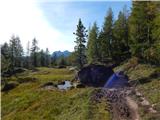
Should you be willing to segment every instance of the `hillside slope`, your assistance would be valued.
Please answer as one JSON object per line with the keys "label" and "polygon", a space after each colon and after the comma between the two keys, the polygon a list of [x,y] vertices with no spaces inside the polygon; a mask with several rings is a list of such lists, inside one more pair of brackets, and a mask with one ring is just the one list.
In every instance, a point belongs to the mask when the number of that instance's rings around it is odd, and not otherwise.
{"label": "hillside slope", "polygon": [[159,120],[160,116],[160,67],[151,65],[144,64],[140,64],[132,59],[130,61],[116,68],[115,67],[115,71],[122,70],[126,70],[126,74],[129,76],[130,82],[133,86],[135,90],[137,95],[133,95],[135,102],[136,100],[139,106],[139,113],[141,117],[141,119],[148,120]]}

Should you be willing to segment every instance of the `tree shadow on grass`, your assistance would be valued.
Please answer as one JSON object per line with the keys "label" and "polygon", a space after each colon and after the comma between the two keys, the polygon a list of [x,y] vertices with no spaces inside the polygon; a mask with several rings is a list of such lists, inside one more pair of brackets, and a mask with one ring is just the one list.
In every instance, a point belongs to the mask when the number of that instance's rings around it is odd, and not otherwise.
{"label": "tree shadow on grass", "polygon": [[147,77],[140,78],[136,80],[133,80],[129,81],[129,82],[131,86],[135,86],[141,84],[145,84],[152,81],[153,80],[157,79],[158,80],[160,80],[160,79],[158,79],[156,78],[160,78],[160,71],[156,71],[154,72]]}

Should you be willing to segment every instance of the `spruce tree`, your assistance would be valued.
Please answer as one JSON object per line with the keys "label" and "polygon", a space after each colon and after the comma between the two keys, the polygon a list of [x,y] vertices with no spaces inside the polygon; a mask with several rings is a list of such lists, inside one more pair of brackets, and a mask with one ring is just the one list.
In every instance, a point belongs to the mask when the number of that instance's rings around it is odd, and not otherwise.
{"label": "spruce tree", "polygon": [[[152,24],[150,27],[150,29],[153,30],[149,32],[152,32],[148,35],[150,36],[150,48],[149,48],[145,51],[145,55],[144,56],[147,61],[148,62],[153,64],[160,65],[160,3],[156,2],[151,2],[153,3],[149,4],[149,8],[151,9],[147,9],[151,12],[149,12],[150,16],[153,16],[150,19],[152,18],[152,21],[150,21],[150,24]],[[151,37],[150,35],[151,34]]]}
{"label": "spruce tree", "polygon": [[46,65],[44,66],[49,67],[50,65],[50,61],[51,63],[50,56],[48,48],[46,48],[45,55],[45,63]]}
{"label": "spruce tree", "polygon": [[152,35],[153,41],[160,41],[160,3],[155,3],[156,7],[156,10],[154,10],[155,14],[155,16],[152,23],[153,23]]}
{"label": "spruce tree", "polygon": [[82,68],[86,62],[86,46],[85,46],[87,35],[86,33],[87,31],[82,22],[81,19],[79,19],[76,32],[72,34],[75,34],[76,36],[76,42],[75,40],[76,46],[75,45],[76,60],[77,66],[80,68]]}
{"label": "spruce tree", "polygon": [[113,49],[111,45],[113,40],[113,13],[111,8],[109,8],[107,12],[107,17],[106,15],[105,20],[104,22],[102,31],[100,33],[99,38],[101,42],[101,51],[100,49],[101,53],[101,57],[103,62],[105,62],[109,59],[107,58],[111,58],[112,56],[112,49]]}
{"label": "spruce tree", "polygon": [[98,46],[102,46],[99,48],[100,58],[100,62],[105,62],[109,55],[108,54],[108,45],[106,40],[105,39],[104,32],[101,30],[99,34],[98,39],[100,43]]}
{"label": "spruce tree", "polygon": [[98,46],[99,48],[98,44],[99,40],[98,42],[98,36],[99,32],[98,34],[98,28],[96,22],[95,22],[92,27],[89,31],[88,39],[87,48],[87,57],[88,63],[94,63],[98,62],[99,58],[99,51]]}
{"label": "spruce tree", "polygon": [[141,1],[139,2],[135,1],[131,4],[133,4],[132,10],[130,18],[130,45],[132,54],[140,58],[143,58],[145,50],[147,50],[153,44],[153,40],[151,36],[152,36],[153,22],[154,17],[155,19],[155,11],[156,7],[155,6],[155,2],[145,1]]}
{"label": "spruce tree", "polygon": [[22,67],[23,62],[22,64],[23,51],[23,48],[21,44],[20,38],[18,36],[16,37],[13,35],[10,40],[10,50],[11,64],[12,69],[13,71],[14,67]]}
{"label": "spruce tree", "polygon": [[1,44],[1,54],[7,59],[9,59],[10,56],[9,51],[10,49],[8,43],[5,42],[2,46]]}
{"label": "spruce tree", "polygon": [[160,11],[158,10],[160,6],[157,5],[160,5],[156,3],[158,2],[153,1],[155,2],[151,1],[147,1],[146,4],[145,10],[146,14],[147,24],[147,38],[148,46],[150,47],[154,42],[154,40],[152,36],[152,33],[155,26],[154,27],[154,22],[153,22],[156,17],[156,16]]}
{"label": "spruce tree", "polygon": [[10,62],[10,57],[9,48],[10,50],[8,43],[3,43],[5,44],[1,45],[1,72],[6,71],[8,71],[10,68],[11,60]]}
{"label": "spruce tree", "polygon": [[112,48],[115,48],[112,50],[113,56],[113,60],[118,61],[116,62],[120,62],[126,59],[130,56],[129,49],[129,45],[128,41],[129,37],[128,32],[129,34],[128,27],[128,18],[129,14],[126,8],[126,5],[123,9],[123,11],[120,11],[118,17],[119,18],[115,21],[114,26],[113,32],[114,34],[114,38],[112,44]]}
{"label": "spruce tree", "polygon": [[46,63],[45,54],[43,50],[41,50],[40,53],[40,62],[41,66],[46,66]]}
{"label": "spruce tree", "polygon": [[145,2],[134,2],[132,3],[133,7],[132,8],[132,12],[130,18],[130,44],[132,55],[139,57],[143,58],[142,57],[143,52],[144,54],[144,50],[146,43],[145,45],[147,38],[146,33],[147,29],[145,15],[144,7]]}
{"label": "spruce tree", "polygon": [[31,53],[32,63],[32,67],[37,67],[38,65],[38,52],[39,48],[37,44],[38,44],[38,42],[35,37],[32,41]]}

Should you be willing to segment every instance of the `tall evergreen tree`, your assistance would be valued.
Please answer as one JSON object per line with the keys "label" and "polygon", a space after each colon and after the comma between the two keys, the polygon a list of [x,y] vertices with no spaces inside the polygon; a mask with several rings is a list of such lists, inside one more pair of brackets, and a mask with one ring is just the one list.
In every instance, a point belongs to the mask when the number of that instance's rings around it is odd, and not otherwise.
{"label": "tall evergreen tree", "polygon": [[32,63],[32,67],[37,67],[38,65],[38,52],[39,48],[37,44],[38,44],[38,42],[35,37],[32,41],[31,53]]}
{"label": "tall evergreen tree", "polygon": [[1,44],[1,54],[7,59],[10,57],[9,54],[10,56],[9,51],[10,49],[8,43],[5,42],[2,46]]}
{"label": "tall evergreen tree", "polygon": [[145,8],[145,4],[147,3],[139,1],[141,2],[133,2],[132,4],[133,8],[132,6],[132,12],[130,18],[130,45],[132,54],[138,57],[141,57],[142,59],[142,55],[144,52],[144,48],[145,50],[147,37],[146,35],[147,27],[146,23],[147,24],[145,17],[145,13],[146,14],[144,10]]}
{"label": "tall evergreen tree", "polygon": [[126,5],[123,9],[123,11],[120,11],[118,17],[119,18],[115,21],[114,26],[113,32],[114,34],[114,39],[112,43],[112,48],[115,48],[113,49],[112,49],[113,55],[113,59],[119,62],[123,61],[124,60],[129,57],[129,45],[128,41],[129,37],[128,33],[129,35],[128,26],[128,18],[129,14],[126,8]]}
{"label": "tall evergreen tree", "polygon": [[46,63],[45,54],[43,50],[41,50],[40,53],[40,62],[41,66],[46,66]]}
{"label": "tall evergreen tree", "polygon": [[102,31],[101,30],[99,38],[101,41],[101,55],[102,61],[106,61],[109,57],[112,57],[112,47],[111,45],[113,41],[113,13],[111,8],[109,8],[107,12],[107,17],[106,15],[105,19]]}
{"label": "tall evergreen tree", "polygon": [[130,25],[129,23],[130,29],[130,45],[132,54],[140,58],[143,58],[145,50],[147,50],[153,43],[154,42],[152,38],[153,20],[155,17],[155,11],[156,9],[155,2],[145,1],[139,1],[141,2],[134,1],[132,4],[132,10],[130,18]]}
{"label": "tall evergreen tree", "polygon": [[100,56],[99,55],[99,51],[98,46],[99,48],[98,44],[99,40],[98,42],[98,33],[99,35],[98,28],[96,22],[95,22],[92,27],[89,31],[88,39],[87,48],[87,59],[89,63],[94,63],[98,62]]}
{"label": "tall evergreen tree", "polygon": [[107,40],[105,40],[105,36],[103,31],[101,30],[99,33],[98,39],[100,43],[99,44],[98,46],[102,46],[99,48],[100,58],[100,62],[105,62],[109,55],[108,54],[108,47]]}
{"label": "tall evergreen tree", "polygon": [[153,16],[149,19],[152,19],[152,21],[150,21],[150,24],[153,24],[149,26],[150,28],[149,32],[148,30],[149,35],[147,35],[151,37],[149,37],[150,39],[150,48],[149,48],[145,51],[145,55],[144,56],[147,61],[148,62],[154,64],[160,65],[160,3],[158,2],[151,2],[153,3],[149,4],[149,8],[148,9],[150,16]]}
{"label": "tall evergreen tree", "polygon": [[10,69],[10,63],[11,65],[10,57],[9,48],[10,50],[8,43],[3,43],[5,44],[1,45],[1,72],[6,71]]}
{"label": "tall evergreen tree", "polygon": [[22,60],[23,52],[23,48],[20,41],[19,37],[15,37],[14,34],[11,38],[10,43],[10,51],[11,61],[12,69],[15,67],[22,67]]}
{"label": "tall evergreen tree", "polygon": [[49,67],[51,62],[50,57],[49,51],[47,47],[45,53],[45,62],[47,67]]}
{"label": "tall evergreen tree", "polygon": [[152,30],[152,37],[154,40],[152,41],[160,41],[160,3],[155,3],[156,5],[156,10],[154,10],[155,14],[155,18],[153,20],[153,26],[154,28]]}
{"label": "tall evergreen tree", "polygon": [[82,22],[81,19],[79,19],[76,32],[72,34],[75,34],[77,36],[76,39],[75,44],[76,42],[75,50],[76,56],[77,66],[80,68],[82,68],[86,62],[86,47],[85,46],[87,35],[86,33],[87,31]]}
{"label": "tall evergreen tree", "polygon": [[146,4],[145,10],[146,14],[147,24],[147,38],[148,46],[150,47],[154,42],[154,40],[152,36],[153,28],[155,27],[154,24],[153,20],[155,19],[157,13],[158,15],[159,11],[158,8],[159,10],[157,2],[153,1],[155,2],[151,1],[147,1]]}

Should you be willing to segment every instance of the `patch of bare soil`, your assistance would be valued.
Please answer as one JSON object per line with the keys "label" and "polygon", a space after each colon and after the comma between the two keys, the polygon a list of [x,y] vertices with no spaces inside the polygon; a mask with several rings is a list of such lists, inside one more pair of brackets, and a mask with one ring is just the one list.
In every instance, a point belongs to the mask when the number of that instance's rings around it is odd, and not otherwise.
{"label": "patch of bare soil", "polygon": [[130,109],[132,115],[130,116],[134,117],[131,119],[136,120],[140,120],[138,112],[138,106],[136,102],[130,97],[126,97],[126,101],[128,106]]}
{"label": "patch of bare soil", "polygon": [[97,90],[97,92],[92,96],[92,100],[99,102],[103,97],[105,98],[107,103],[109,103],[110,108],[109,112],[110,111],[112,115],[112,120],[140,120],[138,112],[138,106],[136,102],[129,96],[134,93],[133,92],[130,88],[126,88],[124,89],[105,89]]}

